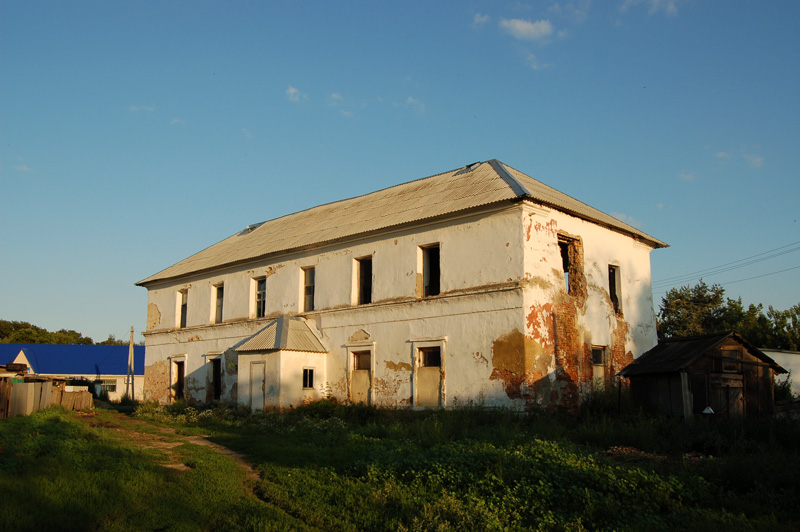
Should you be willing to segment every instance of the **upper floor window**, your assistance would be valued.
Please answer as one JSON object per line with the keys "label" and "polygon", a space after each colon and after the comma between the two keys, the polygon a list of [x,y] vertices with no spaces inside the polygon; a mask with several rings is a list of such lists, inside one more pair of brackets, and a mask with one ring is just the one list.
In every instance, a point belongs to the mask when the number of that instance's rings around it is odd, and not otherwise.
{"label": "upper floor window", "polygon": [[314,389],[314,374],[315,368],[303,368],[303,380],[302,385],[303,389]]}
{"label": "upper floor window", "polygon": [[608,268],[609,290],[609,294],[615,313],[620,314],[622,313],[621,298],[621,285],[620,270],[619,266],[609,265]]}
{"label": "upper floor window", "polygon": [[179,290],[178,295],[179,313],[178,326],[181,328],[185,328],[187,325],[188,301],[188,290]]}
{"label": "upper floor window", "polygon": [[372,303],[372,256],[359,259],[356,259],[357,266],[358,286],[358,305]]}
{"label": "upper floor window", "polygon": [[438,244],[422,247],[423,290],[423,297],[435,296],[440,294],[440,279],[441,275],[440,264],[440,248]]}
{"label": "upper floor window", "polygon": [[214,323],[221,323],[223,320],[223,312],[224,290],[224,285],[219,285],[215,287],[215,306]]}
{"label": "upper floor window", "polygon": [[567,293],[574,295],[578,295],[581,291],[581,286],[583,275],[583,266],[582,262],[583,258],[582,247],[579,239],[573,238],[559,233],[558,238],[558,242]]}
{"label": "upper floor window", "polygon": [[303,268],[303,312],[314,311],[315,274],[315,267]]}
{"label": "upper floor window", "polygon": [[256,318],[262,318],[266,316],[266,276],[261,278],[255,279],[255,314]]}

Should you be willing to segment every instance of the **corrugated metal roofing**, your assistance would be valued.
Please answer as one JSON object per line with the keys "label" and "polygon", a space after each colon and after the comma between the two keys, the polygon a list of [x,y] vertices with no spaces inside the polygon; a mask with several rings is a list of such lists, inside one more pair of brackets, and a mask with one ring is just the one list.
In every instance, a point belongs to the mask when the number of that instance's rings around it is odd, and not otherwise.
{"label": "corrugated metal roofing", "polygon": [[298,317],[282,316],[270,322],[260,331],[242,343],[235,351],[244,352],[278,350],[286,350],[324,353],[328,352],[310,329],[305,321]]}
{"label": "corrugated metal roofing", "polygon": [[727,339],[732,337],[741,344],[747,348],[748,352],[770,365],[779,373],[786,372],[774,360],[747,342],[738,334],[734,332],[722,333],[691,337],[673,338],[662,340],[652,349],[642,354],[631,363],[620,371],[618,375],[628,377],[650,374],[669,373],[675,372],[687,367],[698,358]]}
{"label": "corrugated metal roofing", "polygon": [[[11,363],[20,351],[24,352],[33,372],[40,375],[79,376],[116,375],[126,375],[129,350],[129,346],[90,345],[28,344],[0,344],[0,364]],[[144,375],[145,346],[134,346],[134,375]]]}
{"label": "corrugated metal roofing", "polygon": [[323,205],[258,224],[232,236],[137,283],[141,285],[233,264],[366,233],[456,213],[495,203],[527,198],[636,236],[656,247],[666,247],[664,243],[614,218],[584,204],[496,160],[492,160],[406,183],[361,196]]}

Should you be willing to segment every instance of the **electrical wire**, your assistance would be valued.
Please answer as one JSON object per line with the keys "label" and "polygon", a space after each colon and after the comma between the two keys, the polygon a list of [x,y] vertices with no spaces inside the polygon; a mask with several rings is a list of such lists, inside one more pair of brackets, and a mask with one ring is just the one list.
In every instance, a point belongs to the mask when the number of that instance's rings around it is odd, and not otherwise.
{"label": "electrical wire", "polygon": [[[652,282],[654,289],[661,289],[669,286],[704,277],[711,276],[759,263],[767,260],[798,251],[800,250],[800,241],[747,257],[717,266],[694,272],[671,277]],[[782,272],[787,270],[781,270],[783,271],[764,274],[764,276]],[[731,282],[738,282],[751,279],[750,278],[737,280]]]}

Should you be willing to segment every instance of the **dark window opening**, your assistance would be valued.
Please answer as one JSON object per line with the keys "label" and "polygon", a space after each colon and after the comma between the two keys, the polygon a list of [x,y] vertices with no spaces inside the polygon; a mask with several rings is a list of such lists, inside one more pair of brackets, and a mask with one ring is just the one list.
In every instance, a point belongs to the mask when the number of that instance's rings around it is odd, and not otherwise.
{"label": "dark window opening", "polygon": [[621,314],[622,310],[621,303],[621,287],[620,270],[618,266],[609,265],[608,269],[609,289],[609,294],[615,313]]}
{"label": "dark window opening", "polygon": [[223,309],[224,291],[224,287],[221,285],[216,287],[216,294],[215,317],[215,323],[221,323],[223,320]]}
{"label": "dark window opening", "polygon": [[185,369],[184,362],[180,361],[175,363],[175,370],[176,374],[175,383],[175,393],[174,395],[176,400],[180,400],[184,398],[185,376]]}
{"label": "dark window opening", "polygon": [[212,380],[211,385],[212,385],[213,399],[218,401],[221,397],[222,371],[221,361],[219,358],[211,359]]}
{"label": "dark window opening", "polygon": [[420,360],[420,365],[423,367],[441,367],[441,347],[425,347],[419,348]]}
{"label": "dark window opening", "polygon": [[304,274],[304,302],[303,311],[306,312],[313,311],[314,309],[315,276],[315,269],[312,267],[303,270]]}
{"label": "dark window opening", "polygon": [[180,319],[179,323],[181,328],[185,328],[187,325],[188,298],[188,290],[184,290],[180,292],[181,301],[180,308]]}
{"label": "dark window opening", "polygon": [[261,318],[265,317],[266,313],[266,278],[261,278],[256,280],[256,317]]}
{"label": "dark window opening", "polygon": [[303,389],[313,389],[314,385],[314,368],[303,368]]}
{"label": "dark window opening", "polygon": [[426,297],[440,295],[440,278],[441,274],[440,267],[440,249],[438,245],[423,248],[423,296]]}
{"label": "dark window opening", "polygon": [[562,262],[562,268],[565,278],[567,292],[570,293],[570,273],[571,269],[570,252],[570,242],[565,240],[559,240],[559,245]]}
{"label": "dark window opening", "polygon": [[592,361],[594,365],[605,365],[605,350],[600,348],[592,348]]}
{"label": "dark window opening", "polygon": [[371,368],[370,363],[371,365],[371,353],[368,351],[363,351],[359,352],[353,352],[354,362],[354,370],[370,370]]}
{"label": "dark window opening", "polygon": [[358,304],[367,304],[372,302],[372,257],[367,257],[357,260],[358,268]]}

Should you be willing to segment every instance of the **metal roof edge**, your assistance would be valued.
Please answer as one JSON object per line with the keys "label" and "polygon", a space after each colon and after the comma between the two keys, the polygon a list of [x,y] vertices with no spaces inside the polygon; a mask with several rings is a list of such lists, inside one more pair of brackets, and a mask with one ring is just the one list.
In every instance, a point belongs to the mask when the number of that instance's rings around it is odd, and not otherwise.
{"label": "metal roof edge", "polygon": [[492,159],[487,162],[495,171],[510,187],[516,196],[521,197],[529,197],[530,195],[528,190],[515,178],[506,170],[504,163],[496,159]]}

